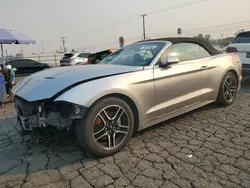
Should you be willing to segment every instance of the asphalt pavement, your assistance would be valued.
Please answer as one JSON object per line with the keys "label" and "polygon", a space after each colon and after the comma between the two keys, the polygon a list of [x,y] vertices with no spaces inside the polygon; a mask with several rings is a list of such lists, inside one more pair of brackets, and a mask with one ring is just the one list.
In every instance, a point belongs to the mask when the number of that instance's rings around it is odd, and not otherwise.
{"label": "asphalt pavement", "polygon": [[131,139],[125,149],[111,157],[103,158],[95,158],[82,152],[78,146],[75,135],[71,135],[66,133],[53,135],[39,141],[35,137],[27,136],[23,137],[19,136],[16,125],[15,113],[10,103],[4,109],[0,109],[0,187],[20,187],[24,188],[47,187],[59,188],[70,187],[74,188],[79,187],[144,187],[155,188],[153,187],[190,188],[250,187],[250,78],[244,80],[242,90],[240,91],[234,104],[226,108],[222,108],[213,104],[209,105],[166,122],[162,123],[140,132]]}

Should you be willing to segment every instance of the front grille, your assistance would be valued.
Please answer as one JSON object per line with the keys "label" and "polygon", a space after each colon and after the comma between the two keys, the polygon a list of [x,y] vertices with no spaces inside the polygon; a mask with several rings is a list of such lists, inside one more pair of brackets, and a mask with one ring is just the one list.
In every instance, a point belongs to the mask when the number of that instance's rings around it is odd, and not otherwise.
{"label": "front grille", "polygon": [[15,96],[14,101],[14,105],[16,109],[17,113],[17,117],[21,126],[22,126],[24,130],[32,130],[33,128],[38,127],[42,124],[43,124],[43,120],[40,116],[39,118],[39,107],[37,103],[35,102],[29,102],[17,96]]}
{"label": "front grille", "polygon": [[20,115],[26,117],[28,117],[37,113],[38,107],[35,103],[32,103],[25,100],[19,97],[17,97],[15,96],[14,100],[14,104],[17,112],[19,116]]}

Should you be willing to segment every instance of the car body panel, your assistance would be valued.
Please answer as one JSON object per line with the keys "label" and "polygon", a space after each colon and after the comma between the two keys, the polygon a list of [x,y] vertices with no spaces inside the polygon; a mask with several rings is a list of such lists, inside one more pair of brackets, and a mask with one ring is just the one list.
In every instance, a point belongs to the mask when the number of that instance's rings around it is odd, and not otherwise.
{"label": "car body panel", "polygon": [[45,69],[50,68],[49,64],[43,63],[30,59],[15,59],[17,60],[12,60],[7,62],[6,64],[9,64],[13,67],[11,68],[16,68],[16,76],[26,76],[40,71]]}
{"label": "car body panel", "polygon": [[[81,63],[82,64],[86,64],[88,61],[88,57],[89,53],[85,53],[83,52],[81,53],[68,53],[64,54],[64,55],[60,61],[60,66],[68,66],[77,65]],[[84,57],[81,56],[83,55]]]}
{"label": "car body panel", "polygon": [[249,64],[250,66],[250,43],[242,44],[236,44],[232,43],[227,47],[234,47],[239,51],[235,53],[240,57],[240,58],[242,62],[242,64]]}
{"label": "car body panel", "polygon": [[[96,64],[98,63],[103,59],[117,50],[113,49],[108,49],[106,50],[101,51],[94,53],[90,54],[88,58],[88,64]],[[87,63],[79,63],[83,65]]]}
{"label": "car body panel", "polygon": [[[156,105],[155,109],[151,109],[156,111],[159,116],[164,115],[190,104],[199,102],[205,99],[211,91],[208,84],[208,71],[202,67],[206,65],[206,59],[200,59],[202,60],[188,61],[184,63],[175,64],[167,68],[155,67],[154,72],[154,78],[156,98]],[[189,87],[186,87],[188,83]],[[169,99],[166,101],[166,97]]]}
{"label": "car body panel", "polygon": [[[239,69],[235,68],[236,64],[230,64],[234,57],[235,62],[240,62],[235,55],[222,54],[215,57],[207,58],[200,60],[195,63],[191,62],[183,64],[175,65],[167,69],[163,70],[157,66],[152,66],[140,71],[133,72],[95,80],[79,85],[66,92],[54,100],[57,101],[65,101],[82,105],[83,106],[90,107],[99,99],[105,96],[115,94],[121,94],[127,96],[135,102],[139,113],[139,129],[143,129],[159,122],[175,117],[175,114],[180,114],[210,103],[216,100],[220,84],[223,77],[228,70],[235,70],[239,76],[239,80],[241,80],[240,71],[241,64],[238,63]],[[185,87],[187,82],[192,83],[189,87]],[[207,68],[201,68],[203,64],[207,65]],[[84,93],[84,97],[78,94],[80,93]],[[215,71],[217,76],[213,76]],[[168,99],[164,101],[164,96]],[[229,66],[228,69],[225,67]]]}
{"label": "car body panel", "polygon": [[242,64],[242,74],[245,78],[245,76],[250,76],[250,31],[245,31],[247,32],[242,32],[238,34],[235,38],[228,46],[228,48],[232,47],[237,49],[237,52],[234,53],[240,57]]}
{"label": "car body panel", "polygon": [[[153,113],[147,110],[153,108],[155,104],[154,97],[153,68],[149,69],[118,75],[104,78],[91,81],[84,84],[79,85],[66,92],[54,100],[57,101],[66,101],[72,103],[79,104],[83,106],[89,107],[95,102],[99,99],[105,96],[113,94],[121,94],[126,96],[133,100],[137,107],[141,121],[141,123],[149,120],[153,118]],[[85,97],[80,97],[79,92],[84,94]]]}
{"label": "car body panel", "polygon": [[134,71],[141,70],[144,68],[142,67],[120,66],[110,65],[99,65],[101,66],[93,65],[87,65],[85,66],[76,66],[68,68],[69,67],[60,67],[52,68],[48,70],[39,72],[28,77],[24,79],[18,84],[14,87],[13,92],[20,96],[27,101],[31,101],[51,98],[52,97],[59,92],[75,83],[80,82],[87,80],[110,75],[117,74]]}
{"label": "car body panel", "polygon": [[222,54],[212,55],[206,58],[182,62],[162,68],[157,63],[165,49],[171,46],[171,42],[165,41],[166,44],[158,54],[152,61],[149,66],[134,66],[112,65],[104,64],[80,66],[55,68],[37,73],[27,78],[15,87],[13,91],[15,95],[30,102],[53,98],[53,102],[67,102],[89,108],[97,101],[103,97],[111,95],[123,95],[129,98],[134,102],[138,112],[139,125],[138,129],[142,129],[152,125],[171,118],[199,107],[212,102],[216,100],[221,82],[225,74],[229,71],[233,71],[236,75],[240,83],[241,81],[241,71],[242,65],[239,57],[234,54]]}

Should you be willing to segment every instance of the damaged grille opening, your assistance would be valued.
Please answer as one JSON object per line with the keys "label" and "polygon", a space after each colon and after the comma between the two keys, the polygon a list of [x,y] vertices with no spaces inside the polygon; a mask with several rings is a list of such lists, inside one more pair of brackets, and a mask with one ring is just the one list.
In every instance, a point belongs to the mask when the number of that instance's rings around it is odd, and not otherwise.
{"label": "damaged grille opening", "polygon": [[53,126],[61,129],[63,128],[70,129],[73,124],[74,120],[79,119],[83,117],[86,111],[86,107],[64,101],[51,102],[50,100],[37,101],[33,102],[29,102],[15,95],[14,103],[17,113],[17,117],[19,122],[24,130],[32,130],[35,128],[44,128],[48,126]]}

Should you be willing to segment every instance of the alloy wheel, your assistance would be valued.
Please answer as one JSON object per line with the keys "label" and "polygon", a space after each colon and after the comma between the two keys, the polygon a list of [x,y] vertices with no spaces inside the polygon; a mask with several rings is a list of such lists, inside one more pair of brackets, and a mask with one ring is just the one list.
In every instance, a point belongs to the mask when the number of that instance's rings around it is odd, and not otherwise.
{"label": "alloy wheel", "polygon": [[120,146],[126,138],[129,131],[129,117],[126,111],[121,107],[117,105],[111,105],[102,109],[97,115],[94,120],[93,130],[93,134],[92,136],[95,143],[100,147],[106,150],[112,150]]}
{"label": "alloy wheel", "polygon": [[236,94],[237,88],[237,82],[235,78],[230,75],[231,76],[226,77],[225,81],[224,82],[223,89],[223,93],[224,97],[227,102],[232,102],[234,99]]}

